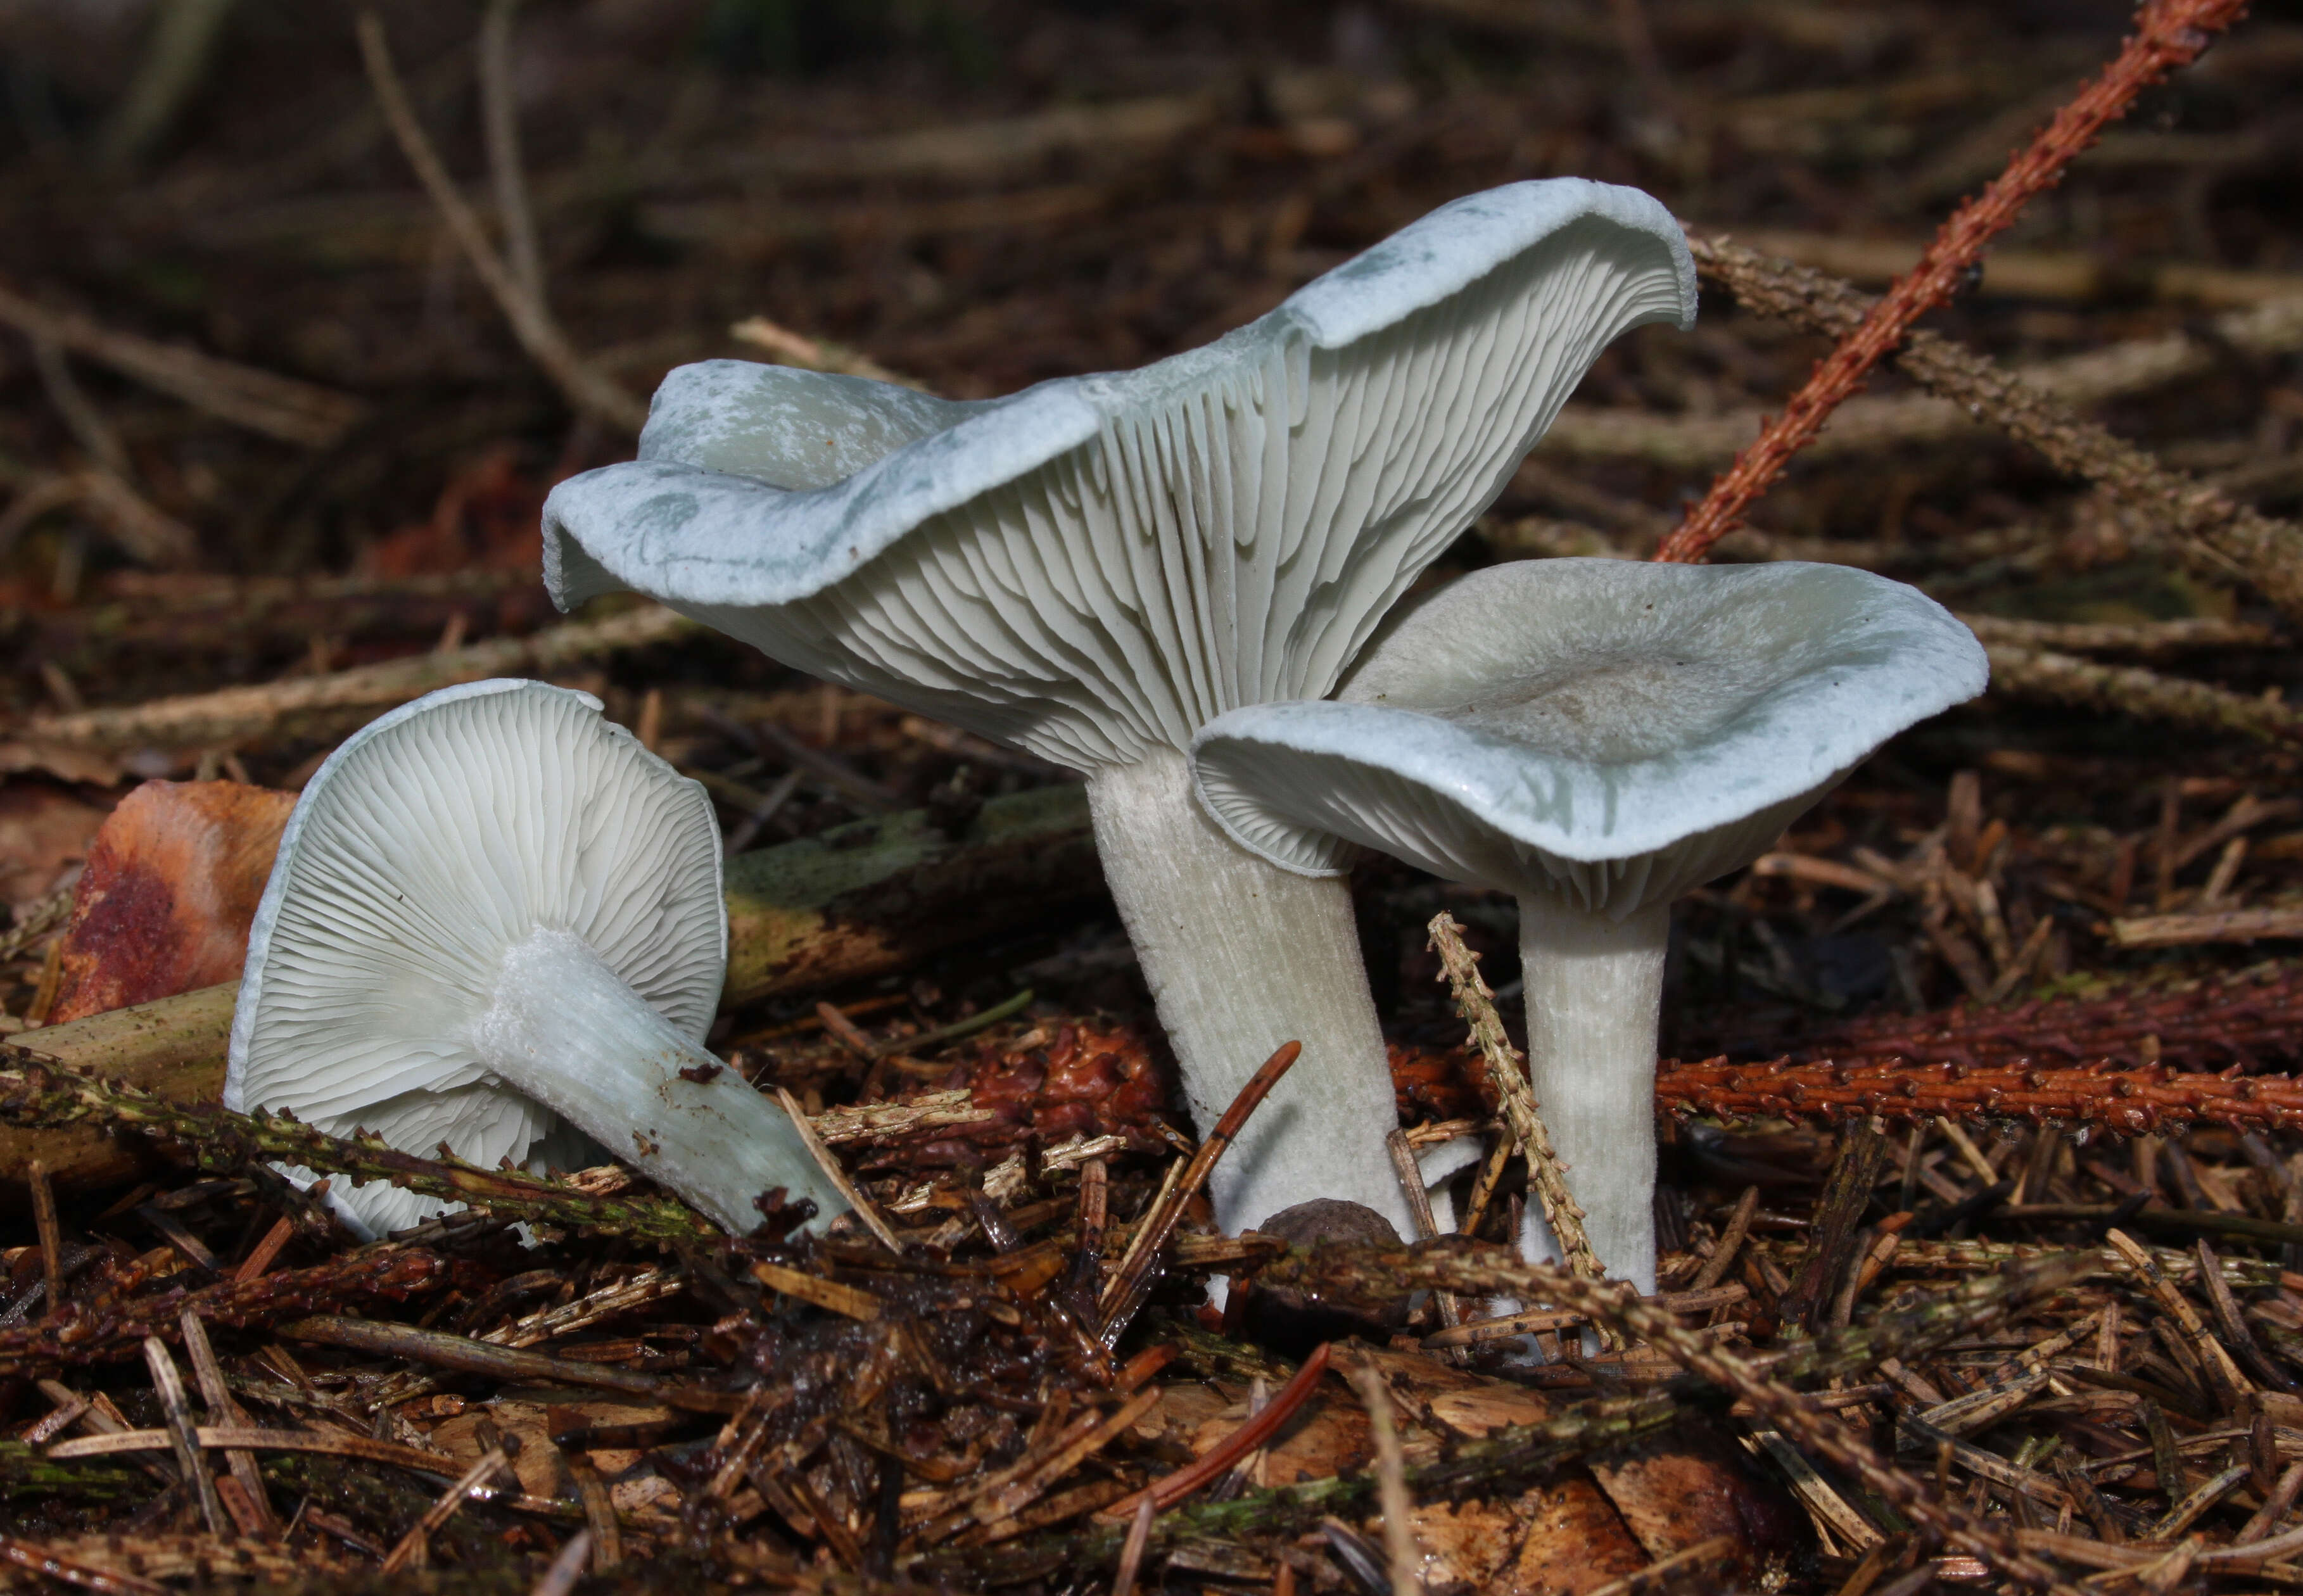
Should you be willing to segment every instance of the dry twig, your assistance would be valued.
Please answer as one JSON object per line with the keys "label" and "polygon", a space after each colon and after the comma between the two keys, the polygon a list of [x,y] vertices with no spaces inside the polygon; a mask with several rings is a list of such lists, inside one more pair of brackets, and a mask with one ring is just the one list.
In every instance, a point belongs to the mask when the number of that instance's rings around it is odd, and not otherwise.
{"label": "dry twig", "polygon": [[527,637],[496,638],[452,650],[430,652],[319,676],[297,678],[129,705],[35,718],[17,729],[31,743],[111,751],[147,747],[228,747],[312,726],[341,729],[444,686],[495,676],[550,672],[582,660],[669,641],[694,629],[694,623],[665,609],[652,604],[593,621],[568,622]]}
{"label": "dry twig", "polygon": [[1382,1375],[1372,1364],[1362,1362],[1350,1368],[1347,1376],[1367,1414],[1376,1454],[1378,1486],[1392,1596],[1421,1596],[1419,1572],[1422,1560],[1412,1522],[1413,1503],[1405,1480],[1404,1457],[1392,1411],[1392,1398]]}
{"label": "dry twig", "polygon": [[1572,1271],[1587,1279],[1604,1279],[1605,1269],[1582,1228],[1582,1211],[1571,1195],[1532,1095],[1523,1057],[1510,1043],[1494,1006],[1493,996],[1479,972],[1477,958],[1464,944],[1461,927],[1445,911],[1431,921],[1427,930],[1460,1014],[1470,1027],[1473,1044],[1502,1104],[1506,1123],[1529,1161],[1531,1185]]}
{"label": "dry twig", "polygon": [[581,358],[538,295],[527,292],[491,242],[481,222],[456,186],[421,127],[390,54],[382,22],[374,12],[362,12],[357,25],[362,55],[376,99],[403,153],[477,276],[495,300],[521,346],[554,383],[573,408],[628,433],[637,433],[646,421],[646,407]]}
{"label": "dry twig", "polygon": [[1159,1254],[1192,1197],[1196,1195],[1251,1115],[1301,1055],[1301,1043],[1292,1041],[1283,1043],[1249,1078],[1199,1147],[1180,1178],[1167,1186],[1138,1228],[1119,1269],[1100,1296],[1098,1337],[1106,1347],[1113,1347],[1139,1308],[1153,1279]]}
{"label": "dry twig", "polygon": [[[2173,469],[2071,409],[2074,398],[1928,330],[1917,330],[1894,353],[1897,366],[1964,414],[1986,419],[2038,452],[2056,468],[2093,483],[2147,513],[2171,534],[2170,546],[2196,573],[2223,580],[2237,568],[2292,617],[2303,612],[2303,528],[2265,514]],[[1821,273],[1766,257],[1725,239],[1696,237],[1690,241],[1702,270],[1727,284],[1743,305],[1835,336],[1851,336],[1880,303]],[[2283,305],[2242,315],[2248,325],[2273,313],[2295,321],[2295,306]]]}

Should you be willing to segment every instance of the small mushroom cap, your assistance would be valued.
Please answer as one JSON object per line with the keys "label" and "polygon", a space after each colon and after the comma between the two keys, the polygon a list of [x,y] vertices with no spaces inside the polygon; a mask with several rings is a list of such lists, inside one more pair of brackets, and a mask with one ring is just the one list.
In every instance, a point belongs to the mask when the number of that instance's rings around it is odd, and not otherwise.
{"label": "small mushroom cap", "polygon": [[[308,784],[286,830],[252,930],[231,1040],[224,1101],[232,1110],[284,1110],[333,1135],[366,1127],[399,1149],[427,1154],[443,1141],[470,1162],[524,1161],[550,1136],[552,1153],[586,1144],[547,1110],[503,1084],[476,1057],[468,1033],[492,1001],[505,952],[539,929],[575,933],[679,1030],[700,1043],[715,1013],[727,955],[719,831],[706,795],[603,716],[595,697],[528,680],[489,680],[443,689],[383,716],[342,745]],[[343,1193],[342,1212],[373,1232],[414,1222],[443,1205],[379,1182]]]}
{"label": "small mushroom cap", "polygon": [[656,397],[640,460],[584,474],[555,487],[544,511],[546,580],[563,606],[620,587],[641,591],[791,663],[1081,770],[1134,762],[1236,705],[1324,693],[1417,573],[1495,497],[1602,347],[1630,326],[1693,318],[1694,274],[1681,230],[1658,201],[1636,190],[1564,179],[1509,185],[1446,205],[1216,342],[1132,372],[1050,381],[999,401],[959,405],[856,379],[721,362],[675,373]]}
{"label": "small mushroom cap", "polygon": [[1974,635],[1939,605],[1908,586],[1841,566],[1796,563],[1717,568],[1576,558],[1506,563],[1468,575],[1396,615],[1357,664],[1337,700],[1270,704],[1236,710],[1209,724],[1193,744],[1195,791],[1230,837],[1269,861],[1308,875],[1339,873],[1354,842],[1389,853],[1442,876],[1530,894],[1552,890],[1617,919],[1750,862],[1795,815],[1893,734],[1984,689],[1988,666]]}

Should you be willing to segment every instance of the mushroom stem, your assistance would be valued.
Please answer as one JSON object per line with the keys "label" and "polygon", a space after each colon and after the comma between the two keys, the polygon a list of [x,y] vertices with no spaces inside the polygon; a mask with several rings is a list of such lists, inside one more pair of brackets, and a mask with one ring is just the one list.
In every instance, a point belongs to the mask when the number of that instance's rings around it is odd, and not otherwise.
{"label": "mushroom stem", "polygon": [[1296,874],[1261,861],[1227,839],[1194,801],[1185,757],[1163,747],[1133,765],[1107,767],[1091,777],[1087,793],[1103,870],[1177,1058],[1195,1122],[1211,1127],[1259,1064],[1285,1041],[1301,1041],[1303,1060],[1260,1107],[1211,1179],[1218,1225],[1232,1232],[1319,1196],[1357,1202],[1381,1214],[1405,1236],[1412,1221],[1385,1144],[1397,1119],[1386,1049],[1361,957],[1347,881]]}
{"label": "mushroom stem", "polygon": [[[1584,1229],[1609,1278],[1634,1282],[1643,1295],[1655,1290],[1656,1263],[1652,1205],[1657,1164],[1653,1098],[1662,982],[1670,918],[1668,901],[1640,908],[1620,921],[1573,907],[1548,892],[1521,897],[1521,942],[1532,1089],[1573,1197],[1585,1211]],[[1560,1257],[1549,1227],[1531,1203],[1525,1214],[1521,1246],[1531,1259]]]}
{"label": "mushroom stem", "polygon": [[848,1204],[821,1171],[785,1111],[666,1020],[578,936],[549,928],[529,934],[506,954],[493,1001],[473,1025],[470,1040],[477,1057],[512,1087],[557,1113],[732,1233],[744,1235],[762,1222],[755,1197],[780,1186],[789,1202],[810,1198],[825,1219],[847,1211]]}

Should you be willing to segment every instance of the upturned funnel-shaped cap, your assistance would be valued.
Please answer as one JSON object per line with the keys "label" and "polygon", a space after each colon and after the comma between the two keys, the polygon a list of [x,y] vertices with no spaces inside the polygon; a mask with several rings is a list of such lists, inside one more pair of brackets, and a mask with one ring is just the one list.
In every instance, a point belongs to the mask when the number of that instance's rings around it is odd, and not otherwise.
{"label": "upturned funnel-shaped cap", "polygon": [[563,606],[618,587],[641,591],[790,663],[1082,770],[1133,763],[1236,705],[1325,693],[1415,575],[1492,501],[1601,349],[1631,326],[1692,321],[1695,277],[1680,228],[1655,199],[1632,190],[1565,179],[1510,185],[1452,202],[1299,291],[1271,313],[1211,344],[1133,372],[1051,381],[1000,401],[959,404],[859,380],[720,361],[675,371],[657,395],[638,460],[584,474],[556,487],[545,510],[546,580]]}
{"label": "upturned funnel-shaped cap", "polygon": [[[585,1145],[556,1116],[504,1084],[476,1055],[472,1030],[493,1000],[508,951],[541,930],[571,933],[681,1034],[700,1043],[714,1016],[727,958],[719,831],[706,796],[601,714],[597,699],[531,680],[489,680],[445,690],[381,717],[344,743],[311,779],[289,824],[252,930],[231,1043],[224,1103],[234,1110],[286,1110],[332,1135],[368,1128],[396,1147],[426,1153],[443,1141],[462,1159],[484,1165],[524,1161],[556,1130],[552,1147]],[[443,1204],[380,1183],[338,1193],[348,1216],[376,1232],[416,1222]]]}
{"label": "upturned funnel-shaped cap", "polygon": [[1270,704],[1236,710],[1209,724],[1193,745],[1195,789],[1205,809],[1236,842],[1270,862],[1307,875],[1340,872],[1353,842],[1379,849],[1447,878],[1565,900],[1618,919],[1748,863],[1801,811],[1893,734],[1984,689],[1987,659],[1969,629],[1914,588],[1849,568],[1801,562],[1723,568],[1560,558],[1505,564],[1466,576],[1394,619],[1353,671],[1337,700]]}

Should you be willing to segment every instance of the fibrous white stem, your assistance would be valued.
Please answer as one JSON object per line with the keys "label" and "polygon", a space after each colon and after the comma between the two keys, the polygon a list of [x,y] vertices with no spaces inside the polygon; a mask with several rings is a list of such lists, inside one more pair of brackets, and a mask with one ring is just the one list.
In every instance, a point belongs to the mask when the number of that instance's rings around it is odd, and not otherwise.
{"label": "fibrous white stem", "polygon": [[1204,816],[1192,795],[1185,756],[1163,747],[1135,765],[1107,768],[1092,777],[1087,790],[1102,867],[1179,1064],[1197,1128],[1204,1136],[1268,1056],[1289,1039],[1303,1043],[1302,1058],[1254,1113],[1211,1178],[1218,1223],[1227,1232],[1251,1227],[1280,1210],[1319,1196],[1355,1201],[1382,1214],[1405,1237],[1412,1223],[1384,1143],[1397,1120],[1388,1057],[1365,975],[1346,880],[1300,876],[1264,863],[1231,842]]}
{"label": "fibrous white stem", "polygon": [[812,1198],[822,1220],[847,1211],[848,1204],[810,1155],[784,1110],[676,1029],[575,934],[547,929],[529,935],[507,953],[492,1006],[475,1022],[470,1040],[482,1061],[515,1088],[581,1128],[614,1153],[737,1235],[762,1222],[755,1197],[781,1186],[789,1202]]}
{"label": "fibrous white stem", "polygon": [[[1547,894],[1521,898],[1521,944],[1529,1035],[1529,1068],[1538,1108],[1565,1171],[1567,1188],[1585,1212],[1584,1229],[1609,1278],[1634,1281],[1642,1294],[1654,1292],[1656,1264],[1652,1208],[1657,1161],[1653,1114],[1657,1036],[1670,909],[1667,902],[1642,908],[1620,921],[1574,908]],[[1523,1227],[1522,1249],[1532,1261],[1560,1257],[1549,1228],[1531,1203]]]}

